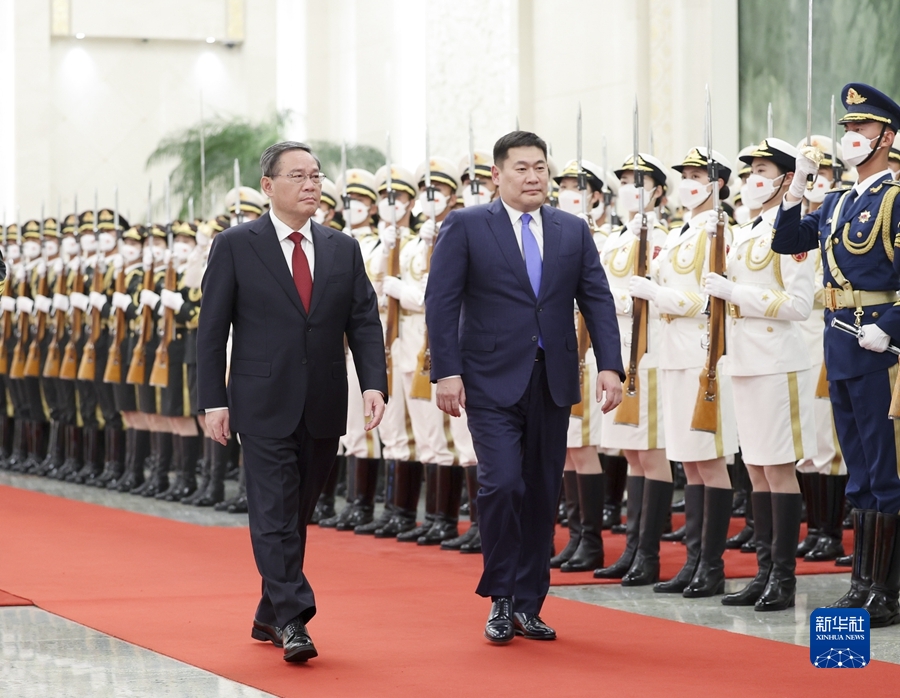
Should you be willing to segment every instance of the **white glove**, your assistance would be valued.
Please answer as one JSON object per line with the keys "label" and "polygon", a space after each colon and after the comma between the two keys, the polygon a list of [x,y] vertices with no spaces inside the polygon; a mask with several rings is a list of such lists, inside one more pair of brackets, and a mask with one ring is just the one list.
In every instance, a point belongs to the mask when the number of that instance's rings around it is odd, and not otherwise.
{"label": "white glove", "polygon": [[392,225],[387,224],[379,228],[379,237],[385,251],[393,249],[397,239],[397,229]]}
{"label": "white glove", "polygon": [[15,279],[16,283],[20,283],[25,280],[26,276],[25,268],[23,264],[20,264],[15,266]]}
{"label": "white glove", "polygon": [[705,227],[705,231],[710,240],[714,239],[717,231],[718,225],[718,216],[712,213],[707,216]]}
{"label": "white glove", "polygon": [[874,324],[867,324],[862,326],[858,339],[859,346],[868,350],[879,353],[883,353],[887,348],[890,343],[890,336]]}
{"label": "white glove", "polygon": [[152,245],[149,245],[143,249],[142,262],[145,268],[153,265],[153,250]]}
{"label": "white glove", "polygon": [[54,293],[52,304],[52,309],[55,311],[63,310],[61,311],[68,311],[70,303],[69,302],[69,298],[66,294]]}
{"label": "white glove", "polygon": [[32,314],[34,304],[33,300],[27,297],[22,296],[16,298],[16,309],[21,313]]}
{"label": "white glove", "polygon": [[398,278],[393,276],[386,276],[383,281],[383,293],[387,296],[397,299],[399,299],[403,290],[404,282]]}
{"label": "white glove", "polygon": [[74,257],[69,260],[67,266],[68,270],[73,272],[79,270],[81,265],[81,261],[79,257]]}
{"label": "white glove", "polygon": [[791,196],[801,200],[806,193],[807,179],[808,175],[816,176],[818,172],[819,168],[818,164],[806,156],[801,153],[797,157],[795,161],[795,173],[789,189]]}
{"label": "white glove", "polygon": [[634,276],[630,278],[629,287],[629,292],[631,296],[651,301],[655,301],[659,289],[659,285],[650,279],[638,276]]}
{"label": "white glove", "polygon": [[36,265],[36,269],[38,276],[42,276],[46,275],[46,264],[44,260],[40,259]]}
{"label": "white glove", "polygon": [[424,221],[418,232],[419,237],[429,245],[433,243],[436,233],[436,223],[429,218]]}
{"label": "white glove", "polygon": [[143,289],[139,297],[141,306],[146,306],[154,309],[160,301],[160,296],[154,292],[147,289]]}
{"label": "white glove", "polygon": [[731,301],[736,285],[735,283],[718,274],[710,273],[705,276],[704,283],[704,292],[708,295],[723,299],[727,301]]}
{"label": "white glove", "polygon": [[107,297],[105,295],[98,292],[92,291],[89,295],[91,308],[100,311],[101,312],[107,301]]}
{"label": "white glove", "polygon": [[117,253],[110,258],[106,259],[107,265],[111,265],[114,270],[116,274],[123,269],[124,265],[124,259],[121,254]]}
{"label": "white glove", "polygon": [[132,303],[132,299],[130,295],[114,291],[112,299],[112,307],[126,311]]}
{"label": "white glove", "polygon": [[62,274],[64,267],[64,263],[61,257],[53,261],[53,267],[52,265],[53,272],[57,275]]}
{"label": "white glove", "polygon": [[88,307],[89,300],[88,296],[82,293],[72,292],[69,297],[71,305],[79,310],[86,311]]}
{"label": "white glove", "polygon": [[185,301],[182,295],[175,291],[163,289],[161,293],[161,297],[162,305],[166,308],[172,309],[177,313],[180,311]]}
{"label": "white glove", "polygon": [[50,298],[42,295],[37,295],[34,300],[35,307],[38,311],[46,314],[50,312],[52,306],[52,302]]}
{"label": "white glove", "polygon": [[16,309],[16,298],[9,296],[0,296],[0,308],[5,312],[14,312]]}
{"label": "white glove", "polygon": [[640,215],[636,215],[626,223],[626,229],[634,235],[637,236],[639,235],[641,226],[641,219]]}

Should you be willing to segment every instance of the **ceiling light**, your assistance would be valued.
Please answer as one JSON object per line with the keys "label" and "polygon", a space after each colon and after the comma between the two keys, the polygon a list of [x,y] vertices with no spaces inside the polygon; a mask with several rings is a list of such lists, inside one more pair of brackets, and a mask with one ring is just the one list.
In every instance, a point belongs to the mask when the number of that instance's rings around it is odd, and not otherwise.
{"label": "ceiling light", "polygon": [[215,43],[216,40],[215,37],[210,36],[206,38],[206,43],[211,44]]}
{"label": "ceiling light", "polygon": [[75,34],[75,38],[80,40],[85,38],[85,34],[81,32]]}

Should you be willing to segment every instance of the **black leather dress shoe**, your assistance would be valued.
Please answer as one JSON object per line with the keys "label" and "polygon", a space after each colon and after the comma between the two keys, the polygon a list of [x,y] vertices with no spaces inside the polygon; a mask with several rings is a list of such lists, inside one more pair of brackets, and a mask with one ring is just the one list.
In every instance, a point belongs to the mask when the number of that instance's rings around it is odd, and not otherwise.
{"label": "black leather dress shoe", "polygon": [[319,655],[309,635],[306,627],[299,617],[286,625],[283,630],[282,637],[284,652],[284,660],[290,662],[304,662]]}
{"label": "black leather dress shoe", "polygon": [[492,604],[491,611],[484,631],[484,635],[490,642],[498,644],[505,644],[511,642],[515,636],[515,632],[512,614],[512,601],[511,597],[498,597]]}
{"label": "black leather dress shoe", "polygon": [[263,623],[254,619],[251,631],[251,637],[256,640],[263,642],[271,642],[276,647],[281,648],[283,645],[281,628]]}
{"label": "black leather dress shoe", "polygon": [[556,640],[556,631],[545,624],[537,614],[525,613],[517,613],[513,613],[514,621],[515,634],[523,636],[525,639],[542,640]]}

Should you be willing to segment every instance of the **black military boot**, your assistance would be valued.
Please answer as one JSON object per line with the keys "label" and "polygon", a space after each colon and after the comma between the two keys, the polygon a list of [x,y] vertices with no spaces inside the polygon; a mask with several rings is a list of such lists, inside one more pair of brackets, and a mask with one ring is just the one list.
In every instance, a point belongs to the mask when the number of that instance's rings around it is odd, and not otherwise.
{"label": "black military boot", "polygon": [[23,464],[23,472],[30,473],[35,473],[40,469],[46,455],[45,430],[45,421],[32,420],[31,425],[31,436],[29,452],[26,460]]}
{"label": "black military boot", "polygon": [[31,429],[32,421],[30,420],[19,419],[17,422],[21,429],[21,441],[20,446],[21,454],[17,453],[15,449],[9,461],[9,469],[11,472],[24,473],[27,468],[27,460],[32,447],[31,442],[33,437]]}
{"label": "black military boot", "polygon": [[197,487],[196,474],[201,442],[201,436],[183,436],[177,437],[173,435],[173,455],[176,448],[178,452],[177,457],[177,469],[175,481],[165,493],[157,494],[157,499],[173,502],[178,501],[193,494]]}
{"label": "black military boot", "polygon": [[71,475],[76,474],[81,470],[83,463],[82,429],[74,425],[67,425],[65,429],[65,459],[62,465],[58,468],[48,473],[48,476],[60,480],[65,480]]}
{"label": "black military boot", "polygon": [[434,523],[427,533],[417,539],[417,545],[440,545],[443,541],[453,539],[459,536],[458,525],[464,475],[463,467],[456,465],[449,466],[438,466],[437,473],[436,518]]}
{"label": "black military boot", "polygon": [[876,526],[877,512],[870,510],[853,509],[851,514],[853,522],[854,538],[853,562],[849,591],[829,607],[838,608],[862,608],[868,598],[873,579],[873,575],[876,553]]}
{"label": "black military boot", "polygon": [[704,515],[700,561],[695,575],[682,594],[686,598],[704,598],[724,593],[725,579],[723,556],[732,511],[733,489],[705,487]]}
{"label": "black military boot", "polygon": [[325,483],[314,510],[311,520],[311,524],[317,524],[322,520],[327,519],[336,515],[335,506],[336,489],[340,472],[340,466],[337,456]]}
{"label": "black military boot", "polygon": [[397,461],[395,465],[394,480],[394,503],[392,516],[384,526],[374,531],[374,538],[395,538],[400,534],[416,528],[416,520],[424,469],[422,463],[411,461]]}
{"label": "black military boot", "polygon": [[628,476],[626,485],[627,495],[626,522],[626,546],[620,558],[611,566],[593,571],[593,577],[607,579],[621,579],[628,573],[634,560],[639,540],[641,515],[643,502],[643,493],[646,479],[642,476]]}
{"label": "black military boot", "polygon": [[345,481],[343,484],[339,477],[336,492],[340,492],[342,483],[345,489],[346,504],[341,511],[335,514],[330,517],[319,520],[318,525],[323,528],[336,528],[339,523],[345,525],[350,518],[353,512],[353,503],[357,497],[356,474],[356,456],[351,456],[339,457],[338,458],[343,460],[343,468],[345,475]]}
{"label": "black military boot", "polygon": [[565,547],[550,559],[550,568],[560,568],[564,562],[568,561],[576,551],[581,540],[581,514],[579,509],[578,480],[576,471],[563,471],[563,489],[565,501],[566,516],[569,538]]}
{"label": "black military boot", "polygon": [[34,470],[34,474],[42,476],[60,467],[65,459],[65,448],[64,429],[60,422],[54,420],[50,422],[47,452],[46,456],[40,465]]}
{"label": "black military boot", "polygon": [[601,454],[604,472],[607,476],[606,491],[606,500],[604,506],[604,519],[603,530],[609,530],[621,525],[621,509],[628,478],[627,473],[627,460],[621,456],[605,456]]}
{"label": "black military boot", "polygon": [[167,432],[151,432],[151,455],[149,459],[150,471],[147,480],[137,491],[133,490],[132,493],[145,497],[154,497],[160,492],[169,488],[169,472],[173,458],[173,445],[172,434]]}
{"label": "black military boot", "polygon": [[124,472],[124,451],[125,431],[107,426],[104,430],[104,469],[96,478],[90,479],[84,483],[90,486],[105,487],[111,481],[120,478]]}
{"label": "black military boot", "polygon": [[467,547],[467,552],[471,552],[471,545],[477,542],[478,552],[480,552],[481,543],[477,517],[477,494],[479,486],[477,480],[477,464],[464,467],[466,483],[466,489],[469,501],[469,511],[470,525],[467,531],[460,536],[441,542],[441,549],[451,551],[462,551],[463,547]]}
{"label": "black military boot", "polygon": [[209,457],[210,461],[208,485],[202,495],[193,502],[195,506],[204,507],[217,506],[224,501],[226,471],[228,464],[228,447],[210,439],[210,448]]}
{"label": "black military boot", "polygon": [[754,520],[754,537],[758,566],[758,571],[754,579],[740,591],[723,596],[722,604],[728,606],[753,606],[762,594],[766,587],[772,566],[772,505],[770,492],[752,492],[751,498]]}
{"label": "black military boot", "polygon": [[816,472],[799,473],[801,486],[801,491],[806,510],[807,534],[804,539],[797,545],[796,557],[802,558],[812,551],[819,539],[821,523],[820,519],[821,515],[822,481],[823,476]]}
{"label": "black military boot", "polygon": [[869,612],[871,628],[885,627],[900,623],[900,569],[900,531],[898,527],[900,516],[878,512],[876,517],[875,554],[872,583],[868,597],[862,608]]}
{"label": "black military boot", "polygon": [[6,413],[5,408],[0,416],[0,470],[4,470],[8,469],[7,462],[10,457],[12,451],[13,431],[13,420]]}
{"label": "black military boot", "polygon": [[739,549],[745,553],[744,546],[749,546],[754,548],[751,552],[755,552],[754,536],[754,525],[753,502],[752,492],[748,494],[744,505],[745,513],[745,526],[736,534],[726,540],[726,549]]}
{"label": "black military boot", "polygon": [[[239,514],[248,513],[249,507],[246,486],[246,477],[245,468],[241,465],[238,483],[239,487],[236,497],[229,501],[225,509],[228,513],[235,514]],[[221,504],[214,507],[218,510]]]}
{"label": "black military boot", "polygon": [[659,593],[682,593],[694,577],[699,564],[702,545],[702,534],[704,522],[704,485],[693,485],[689,484],[684,487],[685,511],[685,527],[684,543],[687,550],[686,562],[678,573],[671,580],[660,582],[654,585],[653,590]]}
{"label": "black military boot", "polygon": [[605,473],[597,474],[577,474],[577,481],[581,534],[580,541],[574,553],[560,568],[562,572],[582,572],[591,571],[602,567],[604,563],[604,550],[602,536],[602,526],[605,496]]}
{"label": "black military boot", "polygon": [[335,527],[337,531],[353,531],[355,527],[370,523],[374,517],[374,501],[377,484],[378,471],[380,460],[372,458],[356,458],[356,495],[351,506],[351,512],[347,518],[337,523]]}
{"label": "black military boot", "polygon": [[98,477],[102,471],[102,462],[100,458],[99,445],[99,439],[100,433],[98,429],[94,427],[91,428],[85,427],[83,431],[83,464],[81,469],[76,473],[71,474],[65,478],[67,481],[79,484],[84,484],[88,479]]}
{"label": "black military boot", "polygon": [[821,475],[819,486],[819,500],[817,508],[817,513],[819,517],[819,535],[814,547],[803,557],[807,561],[814,562],[835,560],[840,557],[844,556],[843,535],[843,514],[845,498],[844,493],[848,476],[839,476]]}
{"label": "black military boot", "polygon": [[424,464],[425,474],[425,517],[422,524],[407,531],[397,535],[397,540],[401,542],[417,542],[418,538],[426,534],[433,524],[436,518],[437,476],[437,464]]}
{"label": "black military boot", "polygon": [[197,474],[198,480],[196,489],[193,493],[184,497],[180,500],[182,504],[189,505],[194,505],[198,499],[203,497],[209,485],[210,478],[211,446],[212,440],[201,435],[202,447],[202,453],[197,462]]}
{"label": "black military boot", "polygon": [[394,499],[394,495],[396,472],[396,460],[388,460],[384,462],[384,486],[383,490],[385,506],[380,516],[369,523],[360,525],[354,528],[354,533],[361,535],[374,535],[375,531],[383,528],[390,522],[395,510]]}
{"label": "black military boot", "polygon": [[145,481],[145,464],[150,454],[150,432],[146,430],[129,429],[126,433],[126,445],[125,470],[121,479],[110,481],[106,488],[124,493],[140,487]]}
{"label": "black military boot", "polygon": [[645,479],[639,541],[634,560],[628,572],[622,579],[622,586],[644,586],[656,583],[659,579],[659,559],[660,539],[669,516],[673,489],[673,483],[656,480]]}
{"label": "black military boot", "polygon": [[15,419],[13,425],[13,433],[12,442],[9,455],[3,462],[3,468],[7,470],[13,470],[17,463],[22,462],[27,458],[26,447],[25,424],[25,420],[19,419]]}
{"label": "black military boot", "polygon": [[184,480],[183,467],[183,460],[182,437],[177,434],[171,434],[172,444],[172,456],[170,468],[174,475],[174,480],[170,480],[166,477],[166,486],[162,488],[152,496],[157,499],[163,501],[174,501],[174,492],[182,489]]}
{"label": "black military boot", "polygon": [[795,574],[796,562],[796,547],[799,534],[802,512],[802,495],[790,493],[772,493],[773,534],[772,541],[772,569],[765,589],[755,605],[755,611],[780,611],[793,607],[795,603],[796,578]]}

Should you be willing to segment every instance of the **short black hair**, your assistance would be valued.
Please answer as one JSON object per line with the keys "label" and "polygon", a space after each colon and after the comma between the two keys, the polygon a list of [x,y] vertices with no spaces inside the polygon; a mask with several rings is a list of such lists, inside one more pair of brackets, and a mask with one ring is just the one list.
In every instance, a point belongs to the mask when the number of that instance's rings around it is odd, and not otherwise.
{"label": "short black hair", "polygon": [[501,137],[495,144],[493,150],[493,158],[495,166],[499,167],[508,157],[510,148],[527,147],[537,147],[542,151],[546,161],[548,152],[546,142],[534,133],[525,131],[513,131]]}
{"label": "short black hair", "polygon": [[297,150],[301,150],[307,152],[315,159],[318,167],[321,168],[321,164],[318,157],[313,153],[310,146],[296,141],[282,141],[267,148],[261,156],[260,161],[262,176],[271,178],[275,175],[275,171],[278,167],[281,155],[286,152]]}

